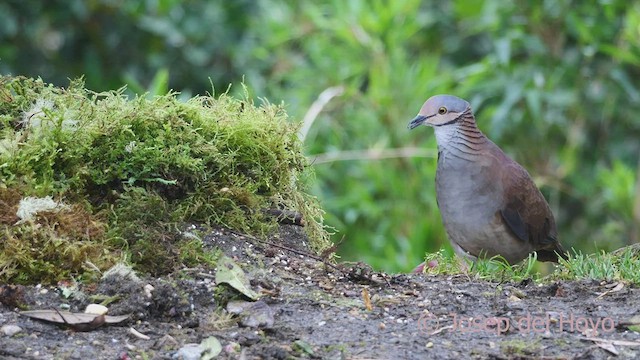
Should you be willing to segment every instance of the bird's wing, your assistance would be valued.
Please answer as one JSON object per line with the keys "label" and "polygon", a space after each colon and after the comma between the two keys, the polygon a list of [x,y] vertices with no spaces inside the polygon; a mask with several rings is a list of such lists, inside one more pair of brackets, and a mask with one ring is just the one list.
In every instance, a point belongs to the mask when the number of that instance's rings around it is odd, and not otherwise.
{"label": "bird's wing", "polygon": [[504,167],[505,171],[502,175],[502,182],[504,189],[504,205],[500,211],[503,220],[518,239],[531,243],[535,249],[555,249],[557,243],[557,232],[554,217],[545,199],[530,177],[527,171],[518,164],[511,160],[508,165]]}

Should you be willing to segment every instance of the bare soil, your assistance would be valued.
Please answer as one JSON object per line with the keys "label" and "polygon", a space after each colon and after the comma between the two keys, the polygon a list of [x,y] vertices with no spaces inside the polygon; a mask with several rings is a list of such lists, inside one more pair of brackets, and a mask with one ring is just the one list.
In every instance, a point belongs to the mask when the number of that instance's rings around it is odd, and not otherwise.
{"label": "bare soil", "polygon": [[[86,295],[118,296],[109,306],[110,315],[131,314],[131,319],[120,325],[106,325],[91,331],[79,332],[19,315],[14,307],[0,304],[0,325],[18,325],[23,331],[13,336],[0,335],[0,359],[177,359],[177,352],[188,344],[198,344],[212,335],[221,341],[223,350],[218,357],[225,359],[454,359],[463,358],[486,359],[632,359],[640,356],[640,334],[629,330],[625,324],[634,316],[640,316],[640,290],[634,287],[588,281],[558,283],[539,285],[529,282],[500,284],[473,280],[464,275],[448,276],[377,273],[362,264],[339,264],[335,269],[313,258],[237,235],[224,229],[217,229],[205,237],[206,246],[219,248],[242,267],[251,280],[252,288],[262,294],[263,307],[274,320],[256,325],[247,320],[253,315],[239,316],[226,314],[225,309],[231,290],[221,292],[214,282],[215,269],[201,268],[183,269],[163,278],[142,278],[138,281],[118,276],[104,279],[96,286],[81,289]],[[68,304],[72,311],[82,311],[91,299],[67,299],[56,288],[24,287],[19,300],[30,309],[59,309],[61,304]],[[279,234],[268,241],[306,252],[305,239],[298,227],[285,225]],[[142,339],[130,334],[131,327],[150,338]],[[150,298],[143,288],[148,283],[154,287]]]}

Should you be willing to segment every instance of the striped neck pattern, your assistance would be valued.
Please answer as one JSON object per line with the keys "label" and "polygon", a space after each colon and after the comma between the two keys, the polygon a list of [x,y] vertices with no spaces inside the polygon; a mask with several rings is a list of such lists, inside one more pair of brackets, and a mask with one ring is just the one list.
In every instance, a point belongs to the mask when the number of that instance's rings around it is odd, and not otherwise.
{"label": "striped neck pattern", "polygon": [[456,121],[440,126],[435,126],[434,128],[440,154],[441,160],[449,160],[458,159],[471,162],[475,161],[481,154],[488,140],[482,132],[478,129],[473,115],[471,109],[467,109]]}

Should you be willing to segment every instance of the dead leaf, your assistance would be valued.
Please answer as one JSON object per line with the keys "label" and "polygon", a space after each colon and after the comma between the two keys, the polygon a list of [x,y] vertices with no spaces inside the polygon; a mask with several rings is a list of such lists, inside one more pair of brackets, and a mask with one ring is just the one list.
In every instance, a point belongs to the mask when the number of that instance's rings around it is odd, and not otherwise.
{"label": "dead leaf", "polygon": [[362,291],[362,295],[365,306],[368,311],[372,311],[372,305],[369,293],[367,289],[368,288],[363,288]]}
{"label": "dead leaf", "polygon": [[618,282],[618,283],[614,285],[612,284],[613,288],[610,289],[599,295],[596,299],[602,298],[603,297],[608,294],[620,291],[624,288],[624,283],[622,282]]}
{"label": "dead leaf", "polygon": [[82,313],[74,313],[67,311],[61,311],[53,309],[55,310],[39,310],[21,311],[19,314],[35,319],[57,324],[66,325],[77,331],[88,331],[93,330],[105,324],[114,324],[119,323],[129,318],[129,315],[113,316]]}
{"label": "dead leaf", "polygon": [[612,343],[608,342],[596,342],[596,346],[597,346],[614,355],[619,355],[619,352]]}
{"label": "dead leaf", "polygon": [[601,338],[591,337],[577,337],[581,340],[591,341],[595,343],[599,347],[611,353],[612,354],[617,356],[619,353],[615,346],[640,346],[640,342],[621,340],[613,340]]}
{"label": "dead leaf", "polygon": [[215,276],[215,280],[217,284],[225,283],[238,291],[247,297],[253,300],[257,300],[259,298],[259,294],[252,290],[249,285],[249,282],[246,277],[244,272],[232,259],[226,256],[222,256],[218,261],[217,268]]}
{"label": "dead leaf", "polygon": [[640,342],[635,341],[619,340],[612,339],[612,340],[608,339],[591,337],[579,337],[577,338],[581,340],[592,341],[596,343],[609,343],[616,346],[640,346]]}

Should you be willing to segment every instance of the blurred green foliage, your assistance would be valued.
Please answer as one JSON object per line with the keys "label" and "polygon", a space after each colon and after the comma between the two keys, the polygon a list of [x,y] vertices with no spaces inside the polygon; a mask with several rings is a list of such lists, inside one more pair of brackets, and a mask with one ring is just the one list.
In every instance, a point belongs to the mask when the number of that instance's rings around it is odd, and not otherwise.
{"label": "blurred green foliage", "polygon": [[[426,250],[433,251],[447,243],[434,197],[435,139],[426,127],[409,134],[405,127],[427,97],[439,93],[451,93],[471,101],[481,130],[527,168],[541,187],[556,215],[562,243],[584,251],[610,250],[639,240],[640,206],[640,91],[637,80],[640,76],[640,2],[623,0],[579,1],[501,1],[337,0],[307,1],[284,0],[188,1],[167,0],[145,1],[78,0],[34,3],[14,1],[0,3],[0,72],[38,76],[63,86],[67,79],[85,74],[87,87],[104,91],[128,84],[133,91],[175,89],[187,95],[211,91],[211,82],[219,90],[245,80],[254,96],[285,103],[292,118],[301,120],[319,94],[330,86],[343,86],[345,92],[324,106],[306,138],[307,154],[317,159],[315,191],[327,212],[327,221],[346,237],[340,252],[344,259],[359,259],[388,270],[408,270],[421,261]],[[399,156],[382,159],[385,149],[407,148]],[[357,151],[361,160],[347,160],[354,154],[345,151]]]}

